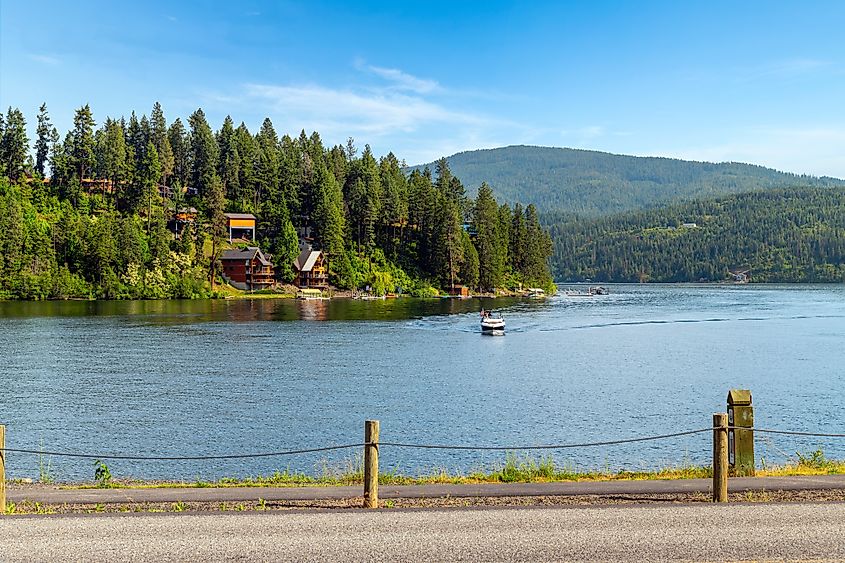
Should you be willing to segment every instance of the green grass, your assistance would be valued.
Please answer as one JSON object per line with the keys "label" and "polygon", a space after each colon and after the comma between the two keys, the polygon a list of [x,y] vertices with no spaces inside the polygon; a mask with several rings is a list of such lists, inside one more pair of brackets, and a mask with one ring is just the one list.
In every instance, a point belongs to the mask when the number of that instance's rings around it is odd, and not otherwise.
{"label": "green grass", "polygon": [[[712,478],[712,467],[687,463],[648,470],[639,470],[581,469],[570,463],[559,464],[551,457],[536,457],[508,453],[502,463],[459,473],[440,468],[435,468],[415,474],[402,473],[397,467],[381,467],[379,483],[385,485],[464,484],[499,483],[534,483],[574,481],[660,480]],[[225,477],[215,481],[204,480],[155,482],[112,478],[106,482],[109,488],[196,488],[219,487],[290,487],[311,486],[318,487],[363,485],[363,456],[359,454],[335,464],[323,462],[316,474],[308,474],[287,468],[270,474],[239,477]],[[820,450],[807,454],[797,453],[797,461],[779,466],[770,466],[764,463],[756,472],[757,476],[787,476],[845,474],[845,461],[829,460]],[[100,483],[66,484],[61,488],[96,488],[104,486]]]}

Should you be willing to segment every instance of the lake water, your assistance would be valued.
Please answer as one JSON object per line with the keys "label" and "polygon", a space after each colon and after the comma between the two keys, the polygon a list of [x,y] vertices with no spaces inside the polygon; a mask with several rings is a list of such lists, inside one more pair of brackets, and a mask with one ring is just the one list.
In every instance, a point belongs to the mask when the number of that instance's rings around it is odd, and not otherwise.
{"label": "lake water", "polygon": [[[709,427],[713,412],[723,412],[729,388],[752,389],[757,427],[843,433],[845,429],[845,286],[703,286],[615,285],[610,296],[543,300],[416,300],[299,302],[290,300],[0,303],[0,422],[7,425],[7,447],[102,454],[178,456],[273,451],[362,442],[364,419],[380,419],[382,441],[474,445],[536,445],[608,440]],[[208,462],[109,462],[114,476],[203,479],[261,474],[288,468],[314,473],[350,463],[354,450],[286,457]],[[710,435],[700,434],[667,440],[550,452],[557,462],[581,468],[646,468],[710,461]],[[382,466],[411,474],[436,468],[465,470],[502,463],[502,452],[425,450],[383,447]],[[793,454],[822,448],[829,457],[845,458],[845,440],[757,435],[757,462],[782,463]],[[61,480],[92,479],[93,461],[51,457],[53,477]],[[481,306],[502,311],[509,327],[506,337],[483,337],[478,331]],[[38,478],[37,456],[9,453],[9,476]]]}

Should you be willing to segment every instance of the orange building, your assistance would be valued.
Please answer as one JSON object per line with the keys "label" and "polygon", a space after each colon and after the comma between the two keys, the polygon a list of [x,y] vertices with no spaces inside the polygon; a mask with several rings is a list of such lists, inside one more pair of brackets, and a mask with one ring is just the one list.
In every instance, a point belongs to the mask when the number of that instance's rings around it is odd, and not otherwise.
{"label": "orange building", "polygon": [[239,213],[225,213],[229,235],[229,243],[235,238],[243,238],[247,236],[254,241],[256,236],[256,218],[253,214]]}

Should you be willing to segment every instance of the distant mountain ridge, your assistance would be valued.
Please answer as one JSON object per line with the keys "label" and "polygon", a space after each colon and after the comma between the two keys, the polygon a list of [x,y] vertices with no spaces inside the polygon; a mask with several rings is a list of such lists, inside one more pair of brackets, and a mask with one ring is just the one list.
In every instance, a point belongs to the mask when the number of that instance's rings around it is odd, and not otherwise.
{"label": "distant mountain ridge", "polygon": [[[661,157],[642,157],[621,155],[589,150],[521,145],[461,152],[446,158],[452,173],[460,179],[471,195],[483,181],[489,183],[499,201],[533,203],[541,213],[571,213],[594,216],[654,207],[666,204],[731,194],[796,186],[819,187],[845,186],[845,179],[791,174],[752,164],[700,162]],[[428,165],[434,172],[434,163],[410,167],[406,170],[421,169]]]}

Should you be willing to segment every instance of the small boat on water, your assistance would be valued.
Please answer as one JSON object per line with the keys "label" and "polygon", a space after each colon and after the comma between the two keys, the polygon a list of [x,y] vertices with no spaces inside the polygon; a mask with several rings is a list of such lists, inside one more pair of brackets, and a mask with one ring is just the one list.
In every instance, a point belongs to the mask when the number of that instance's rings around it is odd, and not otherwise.
{"label": "small boat on water", "polygon": [[300,289],[297,295],[297,299],[301,300],[310,301],[319,301],[331,299],[329,297],[325,296],[321,290],[317,289]]}
{"label": "small boat on water", "polygon": [[582,290],[578,289],[568,289],[564,291],[564,295],[568,297],[588,297],[609,295],[609,290],[602,286],[590,286],[587,291]]}
{"label": "small boat on water", "polygon": [[491,311],[481,310],[481,324],[482,334],[497,336],[504,336],[505,332],[505,322],[500,314],[493,314]]}

